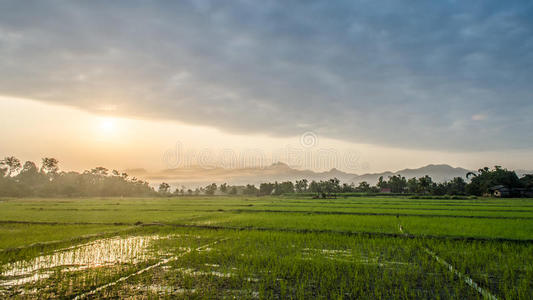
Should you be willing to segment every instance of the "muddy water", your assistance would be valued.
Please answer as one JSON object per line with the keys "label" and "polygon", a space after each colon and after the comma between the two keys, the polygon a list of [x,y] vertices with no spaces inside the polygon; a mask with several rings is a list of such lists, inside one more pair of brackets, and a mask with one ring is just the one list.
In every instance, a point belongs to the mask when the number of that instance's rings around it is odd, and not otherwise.
{"label": "muddy water", "polygon": [[155,254],[148,250],[153,241],[162,238],[156,235],[150,236],[118,237],[103,239],[59,250],[47,255],[40,256],[26,261],[19,261],[3,265],[1,269],[0,280],[0,290],[7,289],[29,283],[33,283],[51,276],[55,271],[70,272],[100,267],[111,266],[118,264],[129,263],[135,264],[149,259],[154,258]]}

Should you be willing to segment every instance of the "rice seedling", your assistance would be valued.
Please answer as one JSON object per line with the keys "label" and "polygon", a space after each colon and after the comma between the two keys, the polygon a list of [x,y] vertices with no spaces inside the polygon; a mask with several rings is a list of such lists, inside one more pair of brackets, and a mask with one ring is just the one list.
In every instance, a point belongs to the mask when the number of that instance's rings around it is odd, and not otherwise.
{"label": "rice seedling", "polygon": [[[525,199],[504,201],[491,199],[412,199],[393,197],[358,197],[327,200],[281,197],[185,197],[179,198],[113,199],[10,199],[0,203],[0,297],[59,298],[139,297],[144,298],[335,298],[440,299],[459,298],[480,299],[485,296],[463,280],[467,277],[497,298],[517,299],[525,298],[533,292],[533,234],[533,222],[526,218],[533,209],[533,202]],[[455,274],[428,254],[427,249],[454,268]]]}

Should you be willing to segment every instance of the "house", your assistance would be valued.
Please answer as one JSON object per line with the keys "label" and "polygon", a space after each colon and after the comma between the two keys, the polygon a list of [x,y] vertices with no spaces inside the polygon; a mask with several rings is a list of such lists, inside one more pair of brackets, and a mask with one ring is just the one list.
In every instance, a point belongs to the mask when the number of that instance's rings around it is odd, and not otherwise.
{"label": "house", "polygon": [[490,189],[492,196],[497,197],[503,198],[504,197],[510,197],[511,195],[511,189],[508,188],[502,185],[498,185],[490,188]]}
{"label": "house", "polygon": [[502,185],[497,185],[490,188],[491,194],[492,196],[497,197],[503,198],[508,197],[533,197],[533,188],[509,188]]}

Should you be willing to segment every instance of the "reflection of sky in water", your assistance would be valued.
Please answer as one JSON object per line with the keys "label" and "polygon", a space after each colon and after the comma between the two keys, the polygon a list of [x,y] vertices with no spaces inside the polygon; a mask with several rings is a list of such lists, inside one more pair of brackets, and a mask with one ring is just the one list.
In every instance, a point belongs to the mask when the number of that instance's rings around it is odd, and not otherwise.
{"label": "reflection of sky in water", "polygon": [[7,264],[2,267],[2,272],[0,275],[0,287],[6,288],[33,282],[47,278],[53,273],[53,269],[60,268],[64,271],[74,271],[123,263],[137,263],[154,257],[147,250],[152,241],[161,238],[155,234],[154,236],[139,236],[123,238],[118,237],[100,240],[56,251],[52,254],[40,256],[27,261],[19,261]]}

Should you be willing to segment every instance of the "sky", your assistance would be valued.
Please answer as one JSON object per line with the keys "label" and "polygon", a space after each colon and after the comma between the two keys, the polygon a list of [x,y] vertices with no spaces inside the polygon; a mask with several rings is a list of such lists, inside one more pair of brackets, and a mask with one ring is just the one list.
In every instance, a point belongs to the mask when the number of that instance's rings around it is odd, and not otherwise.
{"label": "sky", "polygon": [[321,170],[333,167],[356,174],[418,167],[431,163],[442,163],[474,169],[483,166],[502,165],[509,168],[533,169],[533,94],[530,86],[533,75],[533,3],[526,1],[205,1],[1,1],[0,5],[0,130],[0,154],[38,161],[43,156],[57,156],[63,167],[81,170],[99,165],[122,169],[133,168],[161,169],[196,164],[239,167],[283,161],[294,167]]}

